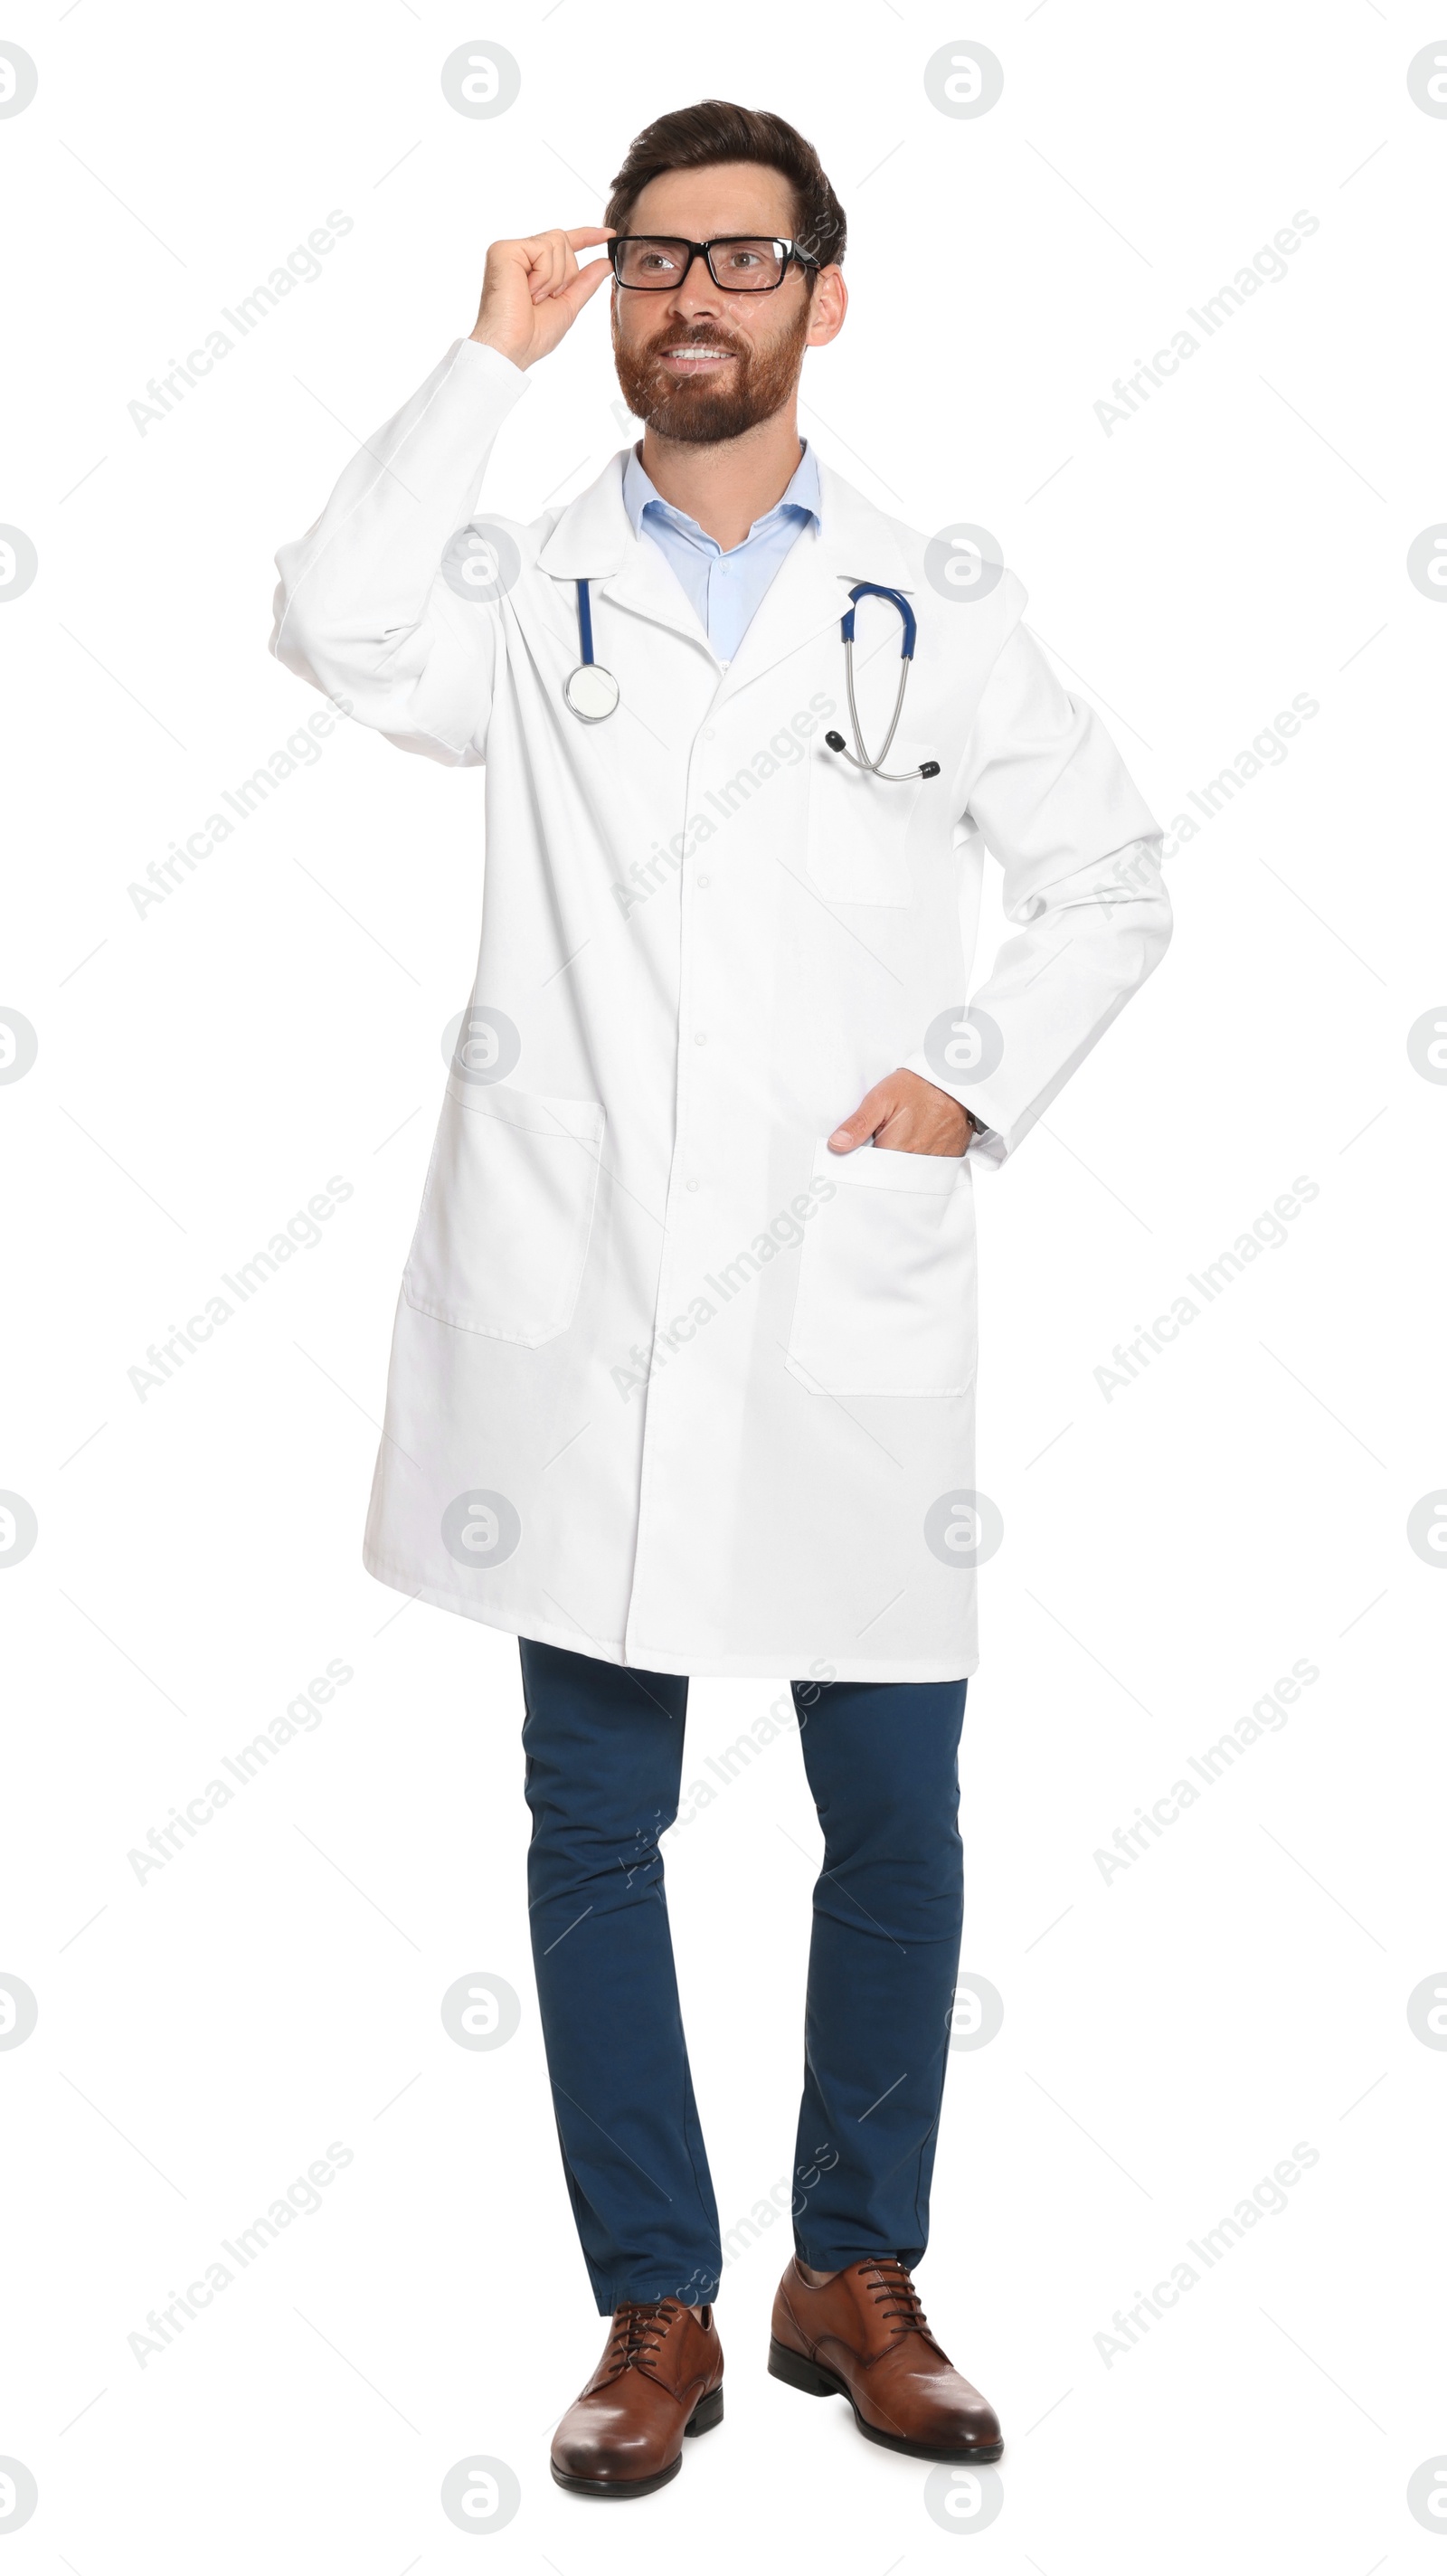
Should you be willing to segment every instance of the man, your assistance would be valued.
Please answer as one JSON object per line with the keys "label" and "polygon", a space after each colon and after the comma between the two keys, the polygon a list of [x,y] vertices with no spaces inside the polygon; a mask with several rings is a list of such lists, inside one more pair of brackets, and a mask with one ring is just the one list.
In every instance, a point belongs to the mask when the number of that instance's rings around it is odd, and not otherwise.
{"label": "man", "polygon": [[[609,2344],[553,2440],[554,2477],[584,2495],[643,2496],[677,2474],[684,2440],[722,2416],[718,2221],[679,2015],[658,1846],[678,1807],[688,1675],[789,1676],[826,1852],[815,1896],[791,2262],[776,2298],[769,2370],[800,2391],[845,2394],[869,2439],[921,2458],[987,2462],[1002,2448],[996,2417],[930,2335],[910,2273],[923,2252],[962,1914],[957,1752],[974,1636],[972,1161],[1010,1154],[1166,947],[1155,825],[1094,714],[1065,694],[1024,625],[1019,579],[969,552],[939,570],[924,540],[865,501],[797,435],[801,363],[843,328],[845,217],[812,148],[782,119],[714,101],[657,120],[630,147],[604,225],[492,245],[476,328],[349,468],[315,528],[281,553],[275,651],[394,742],[485,774],[487,866],[480,955],[401,1294],[365,1559],[381,1580],[520,1636],[537,1984],[568,2190]],[[576,501],[527,525],[471,516],[492,442],[544,359],[609,280],[616,372],[644,432]],[[1011,936],[965,1016],[983,845],[1001,861]],[[859,584],[850,672],[840,622]]]}

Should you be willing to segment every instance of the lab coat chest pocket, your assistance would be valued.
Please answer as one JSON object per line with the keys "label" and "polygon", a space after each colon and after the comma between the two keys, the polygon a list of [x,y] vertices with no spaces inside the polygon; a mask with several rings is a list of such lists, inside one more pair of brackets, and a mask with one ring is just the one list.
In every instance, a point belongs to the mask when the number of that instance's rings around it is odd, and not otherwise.
{"label": "lab coat chest pocket", "polygon": [[453,1073],[449,1078],[429,1175],[402,1287],[408,1304],[450,1326],[531,1347],[566,1331],[576,1305],[593,1218],[605,1113],[598,1103],[519,1092],[504,1084],[476,1085]]}
{"label": "lab coat chest pocket", "polygon": [[[854,767],[843,754],[831,751],[819,736],[811,744],[807,873],[819,892],[832,901],[906,908],[912,897],[907,852],[910,823],[924,782],[916,778],[890,784]],[[895,742],[885,766],[905,770],[910,758]]]}
{"label": "lab coat chest pocket", "polygon": [[961,1395],[969,1390],[975,1371],[975,1235],[969,1158],[936,1157],[868,1146],[838,1157],[820,1140],[815,1153],[814,1178],[833,1182],[833,1194],[819,1209],[805,1233],[786,1365],[812,1392],[834,1395]]}

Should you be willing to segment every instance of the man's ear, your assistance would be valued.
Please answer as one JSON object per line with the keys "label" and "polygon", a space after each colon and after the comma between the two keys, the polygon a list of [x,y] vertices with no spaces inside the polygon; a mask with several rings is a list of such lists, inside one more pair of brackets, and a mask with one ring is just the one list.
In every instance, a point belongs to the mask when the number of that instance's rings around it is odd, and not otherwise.
{"label": "man's ear", "polygon": [[818,270],[814,280],[809,328],[806,337],[806,346],[819,347],[826,345],[836,338],[843,326],[848,306],[848,294],[841,268],[835,263]]}

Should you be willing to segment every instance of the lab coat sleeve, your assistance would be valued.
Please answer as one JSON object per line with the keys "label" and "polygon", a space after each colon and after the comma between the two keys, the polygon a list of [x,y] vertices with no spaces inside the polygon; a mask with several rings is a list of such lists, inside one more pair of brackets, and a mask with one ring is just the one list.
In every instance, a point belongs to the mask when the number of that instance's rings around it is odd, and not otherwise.
{"label": "lab coat sleeve", "polygon": [[482,761],[504,625],[497,605],[455,595],[439,569],[449,542],[473,513],[487,457],[503,422],[527,388],[527,376],[501,353],[469,339],[457,342],[418,392],[351,462],[315,525],[279,552],[272,650],[287,666],[398,745],[455,765]]}
{"label": "lab coat sleeve", "polygon": [[974,1112],[988,1132],[975,1138],[970,1154],[998,1164],[1018,1145],[1163,955],[1170,936],[1171,910],[1158,865],[1162,835],[1097,715],[1063,688],[1035,636],[1017,621],[991,671],[966,748],[961,837],[977,832],[1004,869],[1003,906],[1017,933],[1002,945],[987,981],[971,995],[990,1048],[977,1074],[947,1080],[922,1051],[906,1064]]}

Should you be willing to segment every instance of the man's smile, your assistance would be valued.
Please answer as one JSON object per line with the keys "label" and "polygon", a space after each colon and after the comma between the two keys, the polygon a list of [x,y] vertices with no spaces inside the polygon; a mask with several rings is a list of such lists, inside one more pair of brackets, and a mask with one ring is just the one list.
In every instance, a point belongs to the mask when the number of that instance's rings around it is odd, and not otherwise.
{"label": "man's smile", "polygon": [[736,353],[729,349],[714,345],[684,342],[665,346],[658,353],[661,362],[681,375],[695,375],[704,373],[732,359]]}

